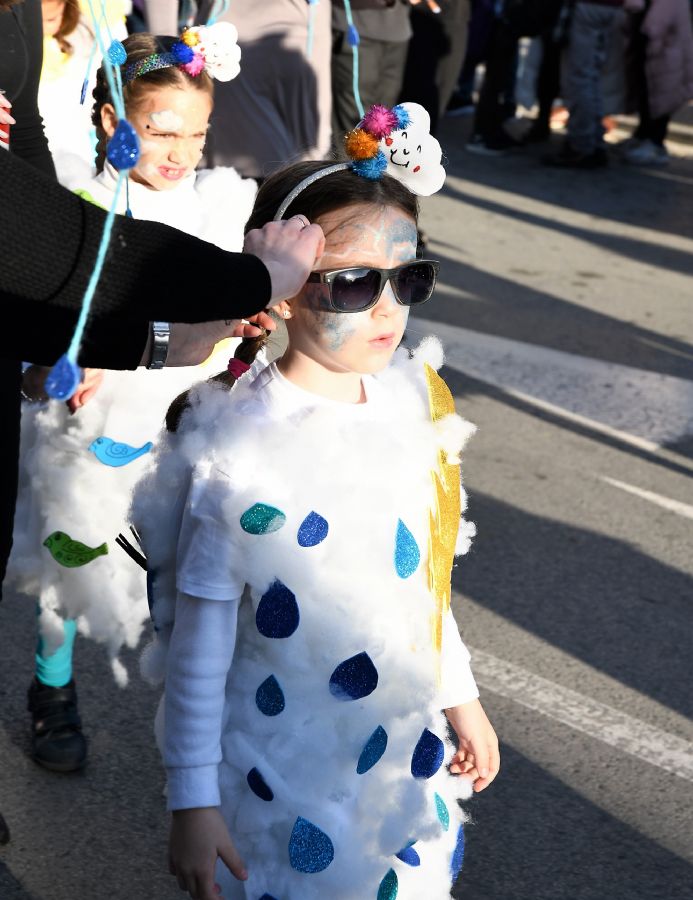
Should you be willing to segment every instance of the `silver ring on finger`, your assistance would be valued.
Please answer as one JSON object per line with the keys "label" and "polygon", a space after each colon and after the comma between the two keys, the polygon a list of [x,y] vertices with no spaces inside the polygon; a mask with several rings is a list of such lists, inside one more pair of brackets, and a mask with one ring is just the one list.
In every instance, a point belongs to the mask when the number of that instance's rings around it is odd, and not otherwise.
{"label": "silver ring on finger", "polygon": [[309,224],[309,222],[305,216],[301,214],[297,214],[291,218],[297,219],[301,224],[302,226],[302,229],[307,227]]}

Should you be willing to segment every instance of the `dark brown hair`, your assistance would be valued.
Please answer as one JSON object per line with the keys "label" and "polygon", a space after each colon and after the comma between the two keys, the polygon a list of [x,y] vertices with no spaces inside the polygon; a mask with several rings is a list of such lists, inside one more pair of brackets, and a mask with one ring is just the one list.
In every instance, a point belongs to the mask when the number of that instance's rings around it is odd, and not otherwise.
{"label": "dark brown hair", "polygon": [[67,39],[75,30],[79,22],[81,13],[79,4],[79,0],[65,0],[62,15],[61,23],[59,28],[53,37],[57,42],[61,51],[67,55],[73,54],[73,47]]}
{"label": "dark brown hair", "polygon": [[[418,222],[418,201],[416,196],[397,180],[386,174],[376,181],[358,176],[348,168],[320,178],[303,190],[287,209],[284,219],[301,213],[312,222],[329,213],[355,205],[366,205],[380,207],[395,207]],[[284,198],[304,179],[335,162],[331,161],[310,161],[295,163],[276,172],[264,181],[256,197],[252,213],[245,226],[245,233],[271,222]],[[188,390],[174,400],[166,415],[166,428],[173,433],[177,430],[181,417],[190,404]],[[233,356],[250,365],[266,341],[266,335],[244,339]],[[208,380],[230,390],[236,379],[229,372],[222,372]]]}
{"label": "dark brown hair", "polygon": [[[193,77],[177,66],[154,70],[138,77],[123,86],[123,93],[126,110],[131,109],[141,100],[143,94],[152,88],[170,87],[179,88],[192,86],[213,96],[213,83],[211,77],[204,71]],[[123,75],[129,65],[136,63],[155,53],[164,53],[169,51],[178,38],[166,36],[156,36],[149,33],[137,33],[129,36],[123,43],[128,57],[121,67]],[[100,173],[103,169],[108,138],[101,123],[101,110],[105,103],[113,103],[104,68],[102,65],[97,72],[96,85],[93,92],[94,102],[92,110],[92,122],[95,127],[97,139],[96,171]]]}

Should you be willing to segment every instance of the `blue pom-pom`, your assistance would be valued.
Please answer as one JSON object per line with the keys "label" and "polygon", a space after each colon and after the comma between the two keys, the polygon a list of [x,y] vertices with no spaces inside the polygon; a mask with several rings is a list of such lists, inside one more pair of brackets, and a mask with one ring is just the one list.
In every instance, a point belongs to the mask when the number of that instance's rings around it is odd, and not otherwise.
{"label": "blue pom-pom", "polygon": [[194,54],[193,49],[182,41],[177,41],[172,46],[170,51],[177,64],[186,64],[192,61]]}
{"label": "blue pom-pom", "polygon": [[387,167],[387,161],[385,156],[381,150],[374,157],[367,159],[354,161],[352,164],[352,170],[357,174],[361,176],[373,180],[379,180],[385,172]]}
{"label": "blue pom-pom", "polygon": [[45,390],[49,397],[60,400],[68,400],[74,393],[82,378],[82,369],[65,354],[54,364],[45,382]]}
{"label": "blue pom-pom", "polygon": [[122,43],[118,40],[114,40],[109,47],[107,53],[110,62],[115,66],[121,66],[127,61],[127,53]]}
{"label": "blue pom-pom", "polygon": [[107,158],[117,171],[132,169],[138,162],[140,154],[138,137],[132,125],[126,119],[121,119],[118,123],[116,129],[107,146]]}
{"label": "blue pom-pom", "polygon": [[85,79],[82,85],[80,97],[80,105],[83,105],[85,100],[88,86],[88,79]]}
{"label": "blue pom-pom", "polygon": [[401,105],[397,105],[392,108],[392,111],[397,119],[397,130],[402,130],[408,128],[411,124],[411,119],[405,108]]}
{"label": "blue pom-pom", "polygon": [[357,47],[360,42],[360,37],[358,31],[354,25],[349,25],[347,32],[347,38],[348,44],[352,47]]}

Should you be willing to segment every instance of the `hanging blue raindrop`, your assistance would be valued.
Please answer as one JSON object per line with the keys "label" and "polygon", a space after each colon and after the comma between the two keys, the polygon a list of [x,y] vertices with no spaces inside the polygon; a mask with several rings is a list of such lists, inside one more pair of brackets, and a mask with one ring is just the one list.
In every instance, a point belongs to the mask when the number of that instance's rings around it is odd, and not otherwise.
{"label": "hanging blue raindrop", "polygon": [[320,515],[313,511],[308,514],[299,527],[297,536],[298,544],[302,547],[310,547],[315,546],[322,542],[327,536],[329,528],[328,522]]}
{"label": "hanging blue raindrop", "polygon": [[401,519],[399,519],[397,527],[395,549],[395,566],[398,576],[403,579],[410,577],[416,570],[420,561],[420,551],[414,536]]}
{"label": "hanging blue raindrop", "polygon": [[256,612],[256,624],[259,632],[265,637],[277,639],[287,638],[295,632],[299,624],[300,617],[299,610],[294,594],[280,580],[275,580],[261,599]]}
{"label": "hanging blue raindrop", "polygon": [[132,125],[126,119],[120,119],[113,135],[108,143],[106,155],[110,163],[119,171],[132,169],[137,163],[140,155],[139,139]]}
{"label": "hanging blue raindrop", "polygon": [[289,857],[291,866],[297,871],[305,873],[315,873],[323,871],[330,865],[334,857],[334,847],[328,835],[311,822],[299,816],[294,825],[289,843]]}
{"label": "hanging blue raindrop", "polygon": [[337,666],[330,677],[329,688],[333,696],[341,700],[357,700],[367,696],[374,691],[378,683],[378,673],[368,654],[364,651],[344,661]]}
{"label": "hanging blue raindrop", "polygon": [[411,766],[411,773],[416,778],[430,778],[436,773],[442,764],[444,756],[444,746],[439,737],[427,729],[424,729],[412,755]]}
{"label": "hanging blue raindrop", "polygon": [[270,675],[257,689],[255,698],[257,707],[261,713],[267,716],[275,716],[281,713],[285,707],[285,698],[281,688],[277,680],[274,675]]}
{"label": "hanging blue raindrop", "polygon": [[108,49],[107,54],[110,62],[115,66],[122,66],[127,60],[127,53],[122,43],[117,40],[113,40]]}
{"label": "hanging blue raindrop", "polygon": [[60,400],[67,400],[73,395],[82,378],[82,369],[64,353],[52,367],[46,379],[44,388],[49,397]]}
{"label": "hanging blue raindrop", "polygon": [[384,728],[379,725],[373,732],[368,739],[359,757],[357,765],[357,774],[363,774],[373,767],[380,759],[383,755],[387,747],[388,737]]}

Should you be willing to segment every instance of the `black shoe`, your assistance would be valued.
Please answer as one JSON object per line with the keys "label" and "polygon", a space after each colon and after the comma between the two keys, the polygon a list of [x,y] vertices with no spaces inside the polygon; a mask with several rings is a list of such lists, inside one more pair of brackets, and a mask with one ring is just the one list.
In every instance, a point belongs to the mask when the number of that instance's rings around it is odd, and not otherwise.
{"label": "black shoe", "polygon": [[449,102],[447,106],[445,115],[453,117],[456,116],[470,115],[475,112],[475,107],[473,99],[471,95],[455,92]]}
{"label": "black shoe", "polygon": [[8,827],[2,815],[0,813],[0,845],[6,845],[10,840],[10,832]]}
{"label": "black shoe", "polygon": [[541,161],[546,165],[559,168],[584,169],[595,169],[607,166],[609,161],[606,151],[602,148],[597,148],[593,152],[588,154],[580,153],[572,149],[569,145],[565,145],[563,149],[558,153],[545,156]]}
{"label": "black shoe", "polygon": [[527,143],[540,143],[547,142],[551,136],[551,130],[550,125],[546,122],[536,119],[524,136],[524,141]]}
{"label": "black shoe", "polygon": [[28,708],[32,715],[33,726],[32,743],[32,757],[39,764],[52,771],[63,772],[75,771],[83,767],[87,759],[87,742],[81,730],[81,721],[77,707],[77,697],[74,680],[62,687],[56,688],[45,685],[34,678],[28,692]]}
{"label": "black shoe", "polygon": [[523,147],[523,142],[516,139],[503,131],[495,135],[485,137],[479,134],[473,134],[466,146],[468,151],[476,154],[490,156],[501,156],[506,155],[509,151]]}

